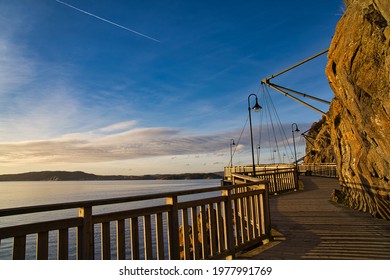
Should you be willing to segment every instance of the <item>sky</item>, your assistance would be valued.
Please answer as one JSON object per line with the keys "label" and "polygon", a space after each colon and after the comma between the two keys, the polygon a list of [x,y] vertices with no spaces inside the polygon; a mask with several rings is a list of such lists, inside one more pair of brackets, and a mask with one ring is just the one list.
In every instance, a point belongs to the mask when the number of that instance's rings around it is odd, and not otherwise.
{"label": "sky", "polygon": [[[232,148],[234,165],[251,164],[250,131],[248,121],[248,96],[256,93],[263,110],[259,113],[251,111],[256,155],[260,163],[291,162],[292,123],[296,123],[302,132],[321,118],[320,114],[266,87],[261,86],[261,80],[329,47],[337,23],[344,11],[343,0],[299,0],[295,1],[231,0],[161,1],[101,0],[0,0],[0,140],[0,174],[50,170],[84,171],[99,174],[139,175],[144,174],[222,171],[230,162]],[[326,54],[274,79],[274,83],[310,94],[330,101],[333,96],[325,74]],[[304,152],[304,142],[299,133],[295,135],[300,157]],[[273,125],[282,127],[280,135],[273,134]],[[328,106],[310,102],[326,112]],[[249,100],[252,107],[255,97],[251,96]],[[233,138],[236,145],[231,146]]]}

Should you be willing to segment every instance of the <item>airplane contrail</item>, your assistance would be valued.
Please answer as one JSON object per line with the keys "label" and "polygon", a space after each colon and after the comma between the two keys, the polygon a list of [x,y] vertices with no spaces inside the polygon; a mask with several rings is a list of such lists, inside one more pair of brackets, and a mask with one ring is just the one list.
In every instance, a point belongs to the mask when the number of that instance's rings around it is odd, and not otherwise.
{"label": "airplane contrail", "polygon": [[117,27],[121,28],[136,34],[143,37],[147,38],[156,42],[160,42],[160,41],[156,39],[141,33],[126,27],[118,24],[109,20],[103,18],[96,15],[83,10],[64,2],[59,0],[54,0],[57,2],[64,5],[74,9],[80,12],[98,19],[113,25]]}

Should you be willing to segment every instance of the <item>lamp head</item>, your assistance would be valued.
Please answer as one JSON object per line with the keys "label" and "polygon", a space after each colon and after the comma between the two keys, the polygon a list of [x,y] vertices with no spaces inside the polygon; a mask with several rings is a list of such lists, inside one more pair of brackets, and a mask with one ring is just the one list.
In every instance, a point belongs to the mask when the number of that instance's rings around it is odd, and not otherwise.
{"label": "lamp head", "polygon": [[[291,131],[296,132],[300,132],[299,128],[298,130],[298,125],[295,123],[292,124],[292,128],[293,130]],[[294,131],[294,127],[295,125],[295,129]]]}
{"label": "lamp head", "polygon": [[258,100],[256,96],[256,102],[254,106],[251,108],[255,111],[259,111],[263,108],[258,104]]}

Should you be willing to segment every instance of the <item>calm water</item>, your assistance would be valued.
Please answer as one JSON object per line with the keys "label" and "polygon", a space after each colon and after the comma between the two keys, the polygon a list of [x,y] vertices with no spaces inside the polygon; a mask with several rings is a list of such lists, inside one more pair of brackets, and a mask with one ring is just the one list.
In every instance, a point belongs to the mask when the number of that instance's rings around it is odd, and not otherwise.
{"label": "calm water", "polygon": [[[145,194],[150,194],[191,189],[206,188],[220,185],[220,180],[143,180],[139,181],[65,181],[31,182],[0,182],[0,209],[16,207],[76,201],[94,200],[95,199],[120,197]],[[77,209],[59,211],[7,217],[0,218],[0,228],[7,226],[33,222],[47,220],[77,216]],[[0,259],[11,259],[12,242],[11,238],[2,241],[0,248]],[[94,208],[94,213],[104,212],[112,210],[119,210],[117,205],[98,207]],[[148,203],[132,203],[129,208],[143,208],[162,201],[155,200]],[[35,251],[34,245],[35,236],[27,236],[27,248],[32,251]],[[33,259],[36,257],[32,253],[27,255],[27,259]],[[50,238],[54,240],[57,238],[55,233],[51,234]],[[51,255],[55,259],[55,248]],[[130,205],[126,205],[127,210]],[[75,233],[70,232],[71,235]]]}

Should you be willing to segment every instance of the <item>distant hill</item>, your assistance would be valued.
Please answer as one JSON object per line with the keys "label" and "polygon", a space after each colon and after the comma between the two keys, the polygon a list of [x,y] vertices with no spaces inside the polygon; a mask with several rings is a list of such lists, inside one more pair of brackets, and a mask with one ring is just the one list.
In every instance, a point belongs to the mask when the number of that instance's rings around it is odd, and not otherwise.
{"label": "distant hill", "polygon": [[32,172],[16,174],[8,174],[0,175],[0,181],[82,181],[105,180],[169,180],[192,179],[221,179],[222,177],[219,172],[215,173],[195,173],[173,174],[157,174],[151,175],[133,176],[111,175],[97,175],[80,171],[68,172],[70,171],[43,171],[39,172]]}

